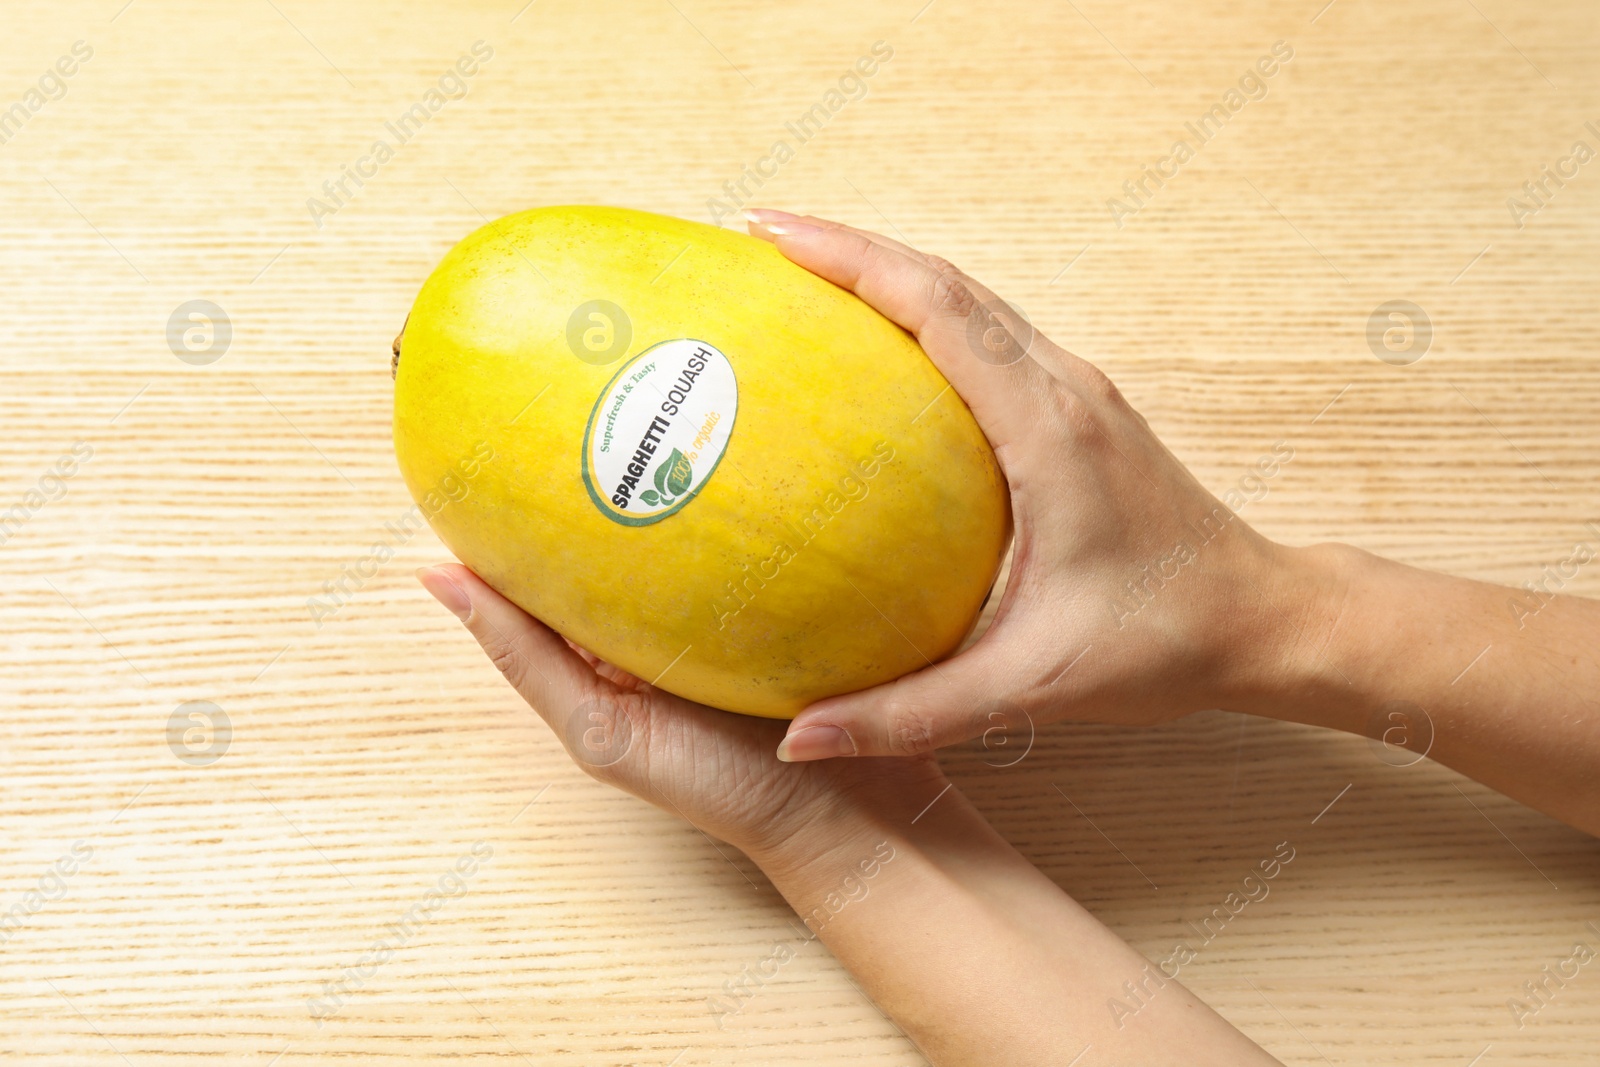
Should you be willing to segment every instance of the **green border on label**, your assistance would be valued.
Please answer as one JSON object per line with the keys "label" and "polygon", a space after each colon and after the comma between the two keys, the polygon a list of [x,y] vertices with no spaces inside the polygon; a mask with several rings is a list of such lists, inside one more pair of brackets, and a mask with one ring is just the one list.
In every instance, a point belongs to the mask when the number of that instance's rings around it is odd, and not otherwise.
{"label": "green border on label", "polygon": [[[731,360],[721,348],[699,338],[683,337],[664,340],[652,345],[625,363],[607,383],[596,400],[586,424],[580,450],[582,475],[585,487],[591,500],[608,519],[621,525],[636,527],[652,525],[675,514],[695,498],[710,480],[732,443],[732,436],[738,413],[738,379]],[[735,393],[735,410],[728,429],[728,440],[705,477],[670,508],[657,514],[645,517],[633,517],[617,512],[609,499],[597,493],[588,461],[588,452],[596,414],[612,388],[620,378],[656,348],[681,341],[687,341],[709,347],[724,359],[733,378]]]}

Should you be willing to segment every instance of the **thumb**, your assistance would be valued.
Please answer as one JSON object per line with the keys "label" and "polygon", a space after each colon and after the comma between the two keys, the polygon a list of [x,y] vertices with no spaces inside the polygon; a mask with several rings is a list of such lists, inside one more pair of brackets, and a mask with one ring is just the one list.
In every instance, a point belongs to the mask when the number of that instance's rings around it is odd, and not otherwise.
{"label": "thumb", "polygon": [[956,657],[876,687],[819,701],[806,708],[791,722],[776,756],[786,762],[802,762],[841,756],[913,756],[981,734],[986,724],[980,709],[995,690],[995,679],[1000,676],[996,645],[982,642]]}

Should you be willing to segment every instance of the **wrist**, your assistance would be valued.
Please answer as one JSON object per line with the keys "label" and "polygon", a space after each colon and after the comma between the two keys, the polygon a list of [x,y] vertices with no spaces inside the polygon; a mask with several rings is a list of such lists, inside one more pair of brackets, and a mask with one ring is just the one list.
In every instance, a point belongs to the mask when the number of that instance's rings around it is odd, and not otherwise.
{"label": "wrist", "polygon": [[1306,547],[1270,546],[1268,575],[1257,596],[1261,603],[1254,627],[1247,629],[1243,639],[1250,647],[1240,654],[1246,663],[1229,705],[1232,710],[1361,733],[1361,692],[1354,665],[1363,658],[1353,647],[1369,624],[1364,619],[1371,593],[1370,571],[1377,558],[1345,544],[1326,543]]}
{"label": "wrist", "polygon": [[816,802],[739,846],[792,901],[791,887],[802,894],[806,887],[831,887],[887,840],[903,841],[905,830],[928,804],[943,793],[949,783],[933,759],[860,759],[838,762],[852,780],[834,783]]}

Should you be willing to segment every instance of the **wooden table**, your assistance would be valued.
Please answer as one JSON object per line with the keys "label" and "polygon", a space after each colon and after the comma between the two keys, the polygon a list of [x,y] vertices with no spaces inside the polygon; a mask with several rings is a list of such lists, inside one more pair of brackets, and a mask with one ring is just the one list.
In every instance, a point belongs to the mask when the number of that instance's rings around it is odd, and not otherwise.
{"label": "wooden table", "polygon": [[[444,554],[428,532],[403,540],[380,567],[368,560],[409,501],[391,458],[389,344],[432,263],[481,219],[548,202],[610,202],[705,219],[748,165],[767,172],[758,200],[872,226],[954,259],[1006,295],[1054,338],[1105,368],[1213,490],[1224,491],[1279,440],[1295,452],[1244,516],[1278,539],[1352,541],[1411,562],[1513,584],[1539,576],[1600,519],[1600,162],[1564,163],[1575,140],[1600,149],[1600,9],[1588,1],[1457,0],[1031,4],[1027,2],[741,5],[714,0],[365,5],[94,0],[8,11],[0,107],[23,102],[0,149],[4,357],[0,508],[23,507],[1,547],[0,782],[0,1058],[44,1064],[182,1063],[913,1064],[921,1058],[818,945],[808,947],[721,1029],[706,1001],[794,933],[785,906],[751,863],[673,818],[587,780],[410,573]],[[948,753],[951,772],[1008,838],[1123,936],[1156,959],[1286,840],[1295,861],[1182,972],[1196,992],[1288,1064],[1594,1063],[1600,1032],[1600,965],[1589,965],[1519,1028],[1507,1001],[1599,933],[1600,859],[1595,842],[1429,763],[1398,767],[1365,740],[1213,712],[1147,731],[1051,726],[1016,767],[970,747]],[[493,54],[339,204],[325,191],[481,41]],[[786,130],[881,40],[894,54],[803,144]],[[173,332],[168,320],[192,300],[212,301],[232,331]],[[403,934],[390,930],[466,856],[471,871]],[[1536,204],[1521,189],[1547,165],[1578,172]],[[348,995],[320,1027],[309,1002],[342,977]],[[1281,40],[1293,53],[1269,77],[1240,81]],[[385,937],[393,955],[355,979],[345,973]],[[795,151],[780,167],[762,162],[780,137]],[[307,606],[342,582],[337,611]],[[1409,300],[1412,326],[1378,309]],[[1219,105],[1204,142],[1187,129]],[[1569,588],[1600,594],[1588,569]]]}

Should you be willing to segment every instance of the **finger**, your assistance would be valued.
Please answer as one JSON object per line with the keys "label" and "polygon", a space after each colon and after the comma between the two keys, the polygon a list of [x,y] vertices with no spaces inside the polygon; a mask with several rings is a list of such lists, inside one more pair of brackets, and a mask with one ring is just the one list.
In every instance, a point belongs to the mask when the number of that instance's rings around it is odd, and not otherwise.
{"label": "finger", "polygon": [[[989,290],[974,281],[947,261],[880,234],[812,216],[797,216],[765,209],[752,209],[745,212],[752,234],[775,243],[779,237],[798,235],[795,225],[843,230],[861,237],[888,250],[893,250],[920,261],[936,272],[953,273],[965,281],[968,286],[986,294],[980,305],[976,324],[969,319],[968,345],[982,361],[1000,363],[1021,350],[1056,378],[1075,383],[1092,399],[1099,394],[1116,394],[1115,387],[1098,367],[1053,343]],[[983,342],[996,336],[997,329],[1011,334],[1011,341],[997,346]]]}
{"label": "finger", "polygon": [[981,708],[992,701],[1005,673],[997,643],[983,641],[954,658],[877,687],[820,701],[803,710],[790,724],[777,753],[779,760],[799,762],[842,756],[914,756],[976,736],[985,728]]}
{"label": "finger", "polygon": [[780,212],[766,210],[751,212],[753,228],[798,264],[851,291],[920,339],[922,332],[952,316],[963,322],[974,295],[993,298],[993,294],[941,260],[879,234],[813,216],[793,216]]}
{"label": "finger", "polygon": [[827,280],[852,291],[872,307],[912,333],[972,411],[995,448],[1022,436],[1039,415],[1038,402],[1052,381],[1048,372],[1028,354],[1031,349],[1051,346],[993,293],[943,261],[899,246],[893,242],[829,222],[794,219],[762,222],[783,255]]}
{"label": "finger", "polygon": [[798,222],[817,227],[836,227],[858,235],[876,244],[911,257],[939,269],[933,257],[901,242],[880,234],[813,216],[795,216],[788,213],[766,209],[750,209],[743,212],[748,222],[748,229],[753,236],[770,241],[789,232],[786,223]]}
{"label": "finger", "polygon": [[463,565],[451,564],[417,570],[417,577],[426,590],[460,618],[501,673],[563,739],[573,710],[594,694],[597,676],[581,655],[568,646],[564,639],[496,592]]}
{"label": "finger", "polygon": [[597,668],[601,662],[597,656],[580,645],[577,644],[563,635],[563,641],[593,668]]}

